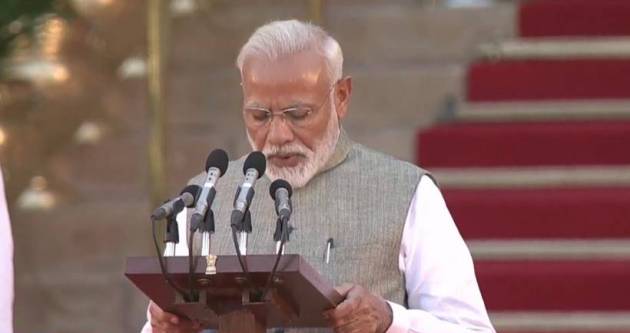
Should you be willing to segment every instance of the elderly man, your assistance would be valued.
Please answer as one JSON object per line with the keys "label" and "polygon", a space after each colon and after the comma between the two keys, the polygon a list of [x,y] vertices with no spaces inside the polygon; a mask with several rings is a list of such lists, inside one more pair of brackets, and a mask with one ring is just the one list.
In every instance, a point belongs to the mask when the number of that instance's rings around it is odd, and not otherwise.
{"label": "elderly man", "polygon": [[[436,184],[428,173],[413,165],[371,150],[351,141],[340,124],[348,112],[352,88],[351,78],[342,75],[343,56],[339,44],[319,27],[294,20],[273,22],[259,28],[241,49],[236,63],[242,77],[243,115],[247,135],[253,149],[263,151],[269,161],[266,174],[256,185],[257,193],[265,193],[273,179],[283,178],[294,186],[292,223],[296,228],[285,252],[301,254],[323,275],[333,282],[345,300],[335,308],[325,313],[330,327],[321,329],[285,329],[286,332],[412,332],[435,333],[493,332],[477,285],[470,253],[457,230]],[[218,223],[212,253],[234,254],[228,224],[235,185],[241,180],[243,159],[232,162],[220,182],[214,208]],[[249,240],[248,254],[273,253],[274,245],[271,236],[275,227],[275,213],[271,198],[258,194],[250,207],[255,229]],[[149,322],[145,327],[146,332],[197,332],[200,328],[151,304],[149,308]],[[202,183],[204,174],[194,177],[191,183]],[[334,248],[327,246],[332,239]]]}

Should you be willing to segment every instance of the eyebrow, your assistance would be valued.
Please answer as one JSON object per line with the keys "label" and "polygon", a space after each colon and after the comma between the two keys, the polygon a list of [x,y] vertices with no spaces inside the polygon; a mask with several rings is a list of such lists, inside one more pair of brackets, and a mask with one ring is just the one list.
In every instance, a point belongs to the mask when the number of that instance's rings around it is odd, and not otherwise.
{"label": "eyebrow", "polygon": [[[280,110],[284,110],[292,108],[295,108],[299,106],[304,106],[311,107],[311,108],[315,107],[315,104],[311,103],[298,102],[294,102],[290,104],[280,109]],[[260,103],[256,102],[252,102],[250,103],[245,105],[244,107],[245,109],[250,108],[255,108],[269,110],[271,109],[267,106],[265,106]]]}
{"label": "eyebrow", "polygon": [[268,107],[265,106],[260,103],[256,102],[251,102],[249,103],[244,105],[244,108],[263,108],[267,109]]}

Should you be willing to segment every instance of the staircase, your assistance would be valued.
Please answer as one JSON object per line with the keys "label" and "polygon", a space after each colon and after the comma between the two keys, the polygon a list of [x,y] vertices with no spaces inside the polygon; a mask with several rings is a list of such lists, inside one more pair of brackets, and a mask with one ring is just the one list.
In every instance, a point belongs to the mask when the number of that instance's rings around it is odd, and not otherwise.
{"label": "staircase", "polygon": [[474,257],[479,284],[497,331],[501,333],[578,332],[606,333],[630,331],[630,10],[630,2],[626,0],[534,0],[521,2],[518,11],[518,38],[481,45],[479,49],[480,59],[470,65],[467,72],[465,103],[445,122],[421,131],[417,136],[417,163],[434,172],[441,183],[446,200],[462,235],[468,242]]}

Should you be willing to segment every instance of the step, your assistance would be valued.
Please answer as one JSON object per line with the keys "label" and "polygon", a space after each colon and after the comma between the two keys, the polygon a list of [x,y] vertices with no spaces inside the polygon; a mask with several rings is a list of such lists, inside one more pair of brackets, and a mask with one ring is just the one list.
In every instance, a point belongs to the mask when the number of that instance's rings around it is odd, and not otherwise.
{"label": "step", "polygon": [[480,62],[472,64],[468,70],[467,83],[467,99],[474,102],[491,101],[546,100],[589,99],[619,99],[630,98],[630,69],[630,59],[579,59],[575,60],[521,60],[494,62]]}
{"label": "step", "polygon": [[467,167],[461,168],[430,168],[431,172],[435,177],[443,189],[489,190],[544,189],[564,188],[575,189],[593,187],[608,187],[613,188],[630,187],[630,166],[592,166],[514,167],[508,168],[504,167],[474,168]]}
{"label": "step", "polygon": [[630,311],[630,306],[630,286],[628,282],[630,278],[630,260],[582,261],[565,260],[561,261],[476,261],[475,266],[479,285],[486,305],[489,311]]}
{"label": "step", "polygon": [[462,236],[467,240],[476,239],[539,239],[570,238],[585,239],[610,238],[630,238],[630,187],[616,188],[562,188],[540,189],[453,189],[447,188],[442,191],[446,202]]}
{"label": "step", "polygon": [[575,122],[551,123],[547,122],[527,123],[499,123],[453,124],[439,125],[419,132],[417,138],[417,163],[425,168],[500,167],[565,166],[569,165],[573,166],[622,165],[630,164],[630,156],[627,152],[630,141],[630,122],[601,121],[599,122]]}
{"label": "step", "polygon": [[488,58],[493,60],[544,59],[578,59],[601,58],[616,58],[625,59],[630,58],[630,38],[626,37],[608,37],[604,38],[573,39],[563,38],[526,38],[485,43],[479,46],[478,52],[481,57]]}
{"label": "step", "polygon": [[[561,260],[587,261],[594,260],[630,260],[630,238],[622,239],[546,239],[522,239],[518,229],[515,236],[519,239],[481,240],[483,239],[467,240],[467,244],[474,259],[478,261],[503,260],[536,260],[540,261]],[[555,223],[569,225],[572,221],[559,221]],[[625,231],[626,237],[629,232]]]}
{"label": "step", "polygon": [[551,101],[503,102],[482,102],[466,103],[456,110],[453,119],[459,122],[520,122],[553,121],[604,120],[630,120],[630,100],[602,100],[594,101],[590,100],[578,101],[569,101]]}
{"label": "step", "polygon": [[489,314],[492,322],[497,332],[502,333],[618,333],[630,331],[630,312],[589,312],[579,311],[557,312],[515,312],[507,311],[505,312],[490,312]]}
{"label": "step", "polygon": [[630,2],[623,0],[564,0],[560,1],[554,0],[534,0],[521,3],[518,15],[519,35],[525,37],[562,36],[617,36],[630,35]]}

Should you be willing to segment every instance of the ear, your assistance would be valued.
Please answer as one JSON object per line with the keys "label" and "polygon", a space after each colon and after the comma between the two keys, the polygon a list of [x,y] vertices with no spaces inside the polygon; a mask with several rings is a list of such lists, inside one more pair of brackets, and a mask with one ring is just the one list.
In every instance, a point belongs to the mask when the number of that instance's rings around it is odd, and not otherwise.
{"label": "ear", "polygon": [[345,118],[348,112],[351,97],[352,89],[352,79],[350,76],[346,76],[338,81],[336,85],[335,92],[335,101],[337,113],[338,118],[341,119]]}

